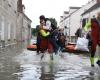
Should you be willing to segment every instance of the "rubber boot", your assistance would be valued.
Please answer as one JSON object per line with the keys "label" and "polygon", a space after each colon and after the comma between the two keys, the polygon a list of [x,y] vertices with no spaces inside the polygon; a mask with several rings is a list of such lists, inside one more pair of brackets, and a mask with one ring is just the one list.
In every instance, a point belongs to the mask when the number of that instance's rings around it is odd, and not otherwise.
{"label": "rubber boot", "polygon": [[91,67],[94,67],[94,57],[90,57]]}
{"label": "rubber boot", "polygon": [[100,56],[98,56],[98,61],[96,62],[100,68]]}

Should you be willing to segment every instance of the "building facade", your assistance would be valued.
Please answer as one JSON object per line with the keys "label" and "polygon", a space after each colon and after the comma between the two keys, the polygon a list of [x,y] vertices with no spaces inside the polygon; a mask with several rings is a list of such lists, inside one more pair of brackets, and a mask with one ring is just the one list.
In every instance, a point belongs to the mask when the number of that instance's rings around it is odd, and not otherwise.
{"label": "building facade", "polygon": [[0,0],[0,50],[2,53],[2,49],[6,49],[7,47],[12,46],[16,44],[17,44],[16,41],[16,35],[17,21],[17,0]]}
{"label": "building facade", "polygon": [[[22,48],[20,47],[19,49],[19,44],[21,47],[22,43],[22,31],[23,23],[22,25],[23,21],[23,17],[26,17],[24,16],[23,15],[23,11],[22,13],[20,9],[24,8],[23,7],[22,4],[22,0],[0,0],[0,51],[1,53],[9,51],[20,51],[18,50]],[[30,22],[29,24],[31,24]]]}
{"label": "building facade", "polygon": [[30,44],[31,36],[31,22],[32,22],[24,13],[23,15],[23,24],[22,31],[22,35],[23,45],[24,43],[23,47],[26,48],[26,46]]}
{"label": "building facade", "polygon": [[75,42],[76,41],[75,38],[76,40],[75,34],[77,30],[77,29],[82,28],[82,17],[83,19],[82,14],[94,5],[96,4],[96,0],[91,0],[93,1],[90,1],[86,4],[81,7],[70,7],[69,10],[69,14],[66,18],[61,21],[60,20],[60,24],[64,25],[62,26],[67,26],[67,31],[68,35],[66,36],[69,36],[69,41],[71,42]]}
{"label": "building facade", "polygon": [[91,7],[87,10],[81,15],[82,17],[82,19],[87,19],[96,18],[97,17],[97,13],[100,12],[100,1],[98,2]]}

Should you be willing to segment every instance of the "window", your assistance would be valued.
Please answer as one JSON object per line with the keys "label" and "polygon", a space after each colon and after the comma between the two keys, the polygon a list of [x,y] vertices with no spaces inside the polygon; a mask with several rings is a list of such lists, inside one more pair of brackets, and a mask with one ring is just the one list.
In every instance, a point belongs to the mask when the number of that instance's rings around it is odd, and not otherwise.
{"label": "window", "polygon": [[1,29],[1,40],[4,40],[4,30],[5,22],[4,24],[5,19],[4,21],[4,16],[2,16],[2,20]]}
{"label": "window", "polygon": [[1,15],[0,17],[0,41],[1,39],[1,32],[2,22]]}
{"label": "window", "polygon": [[16,39],[16,26],[14,24],[14,39]]}
{"label": "window", "polygon": [[8,40],[11,39],[11,34],[10,36],[11,29],[11,25],[12,24],[8,23]]}
{"label": "window", "polygon": [[16,27],[14,22],[13,22],[10,27],[10,29],[11,39],[16,39]]}
{"label": "window", "polygon": [[5,22],[4,31],[5,37],[5,41],[7,41],[8,37],[8,19],[6,17]]}
{"label": "window", "polygon": [[10,28],[11,26],[10,31],[11,39],[15,38],[13,37],[14,35],[14,30],[13,32],[14,28],[13,23],[11,23],[11,24]]}

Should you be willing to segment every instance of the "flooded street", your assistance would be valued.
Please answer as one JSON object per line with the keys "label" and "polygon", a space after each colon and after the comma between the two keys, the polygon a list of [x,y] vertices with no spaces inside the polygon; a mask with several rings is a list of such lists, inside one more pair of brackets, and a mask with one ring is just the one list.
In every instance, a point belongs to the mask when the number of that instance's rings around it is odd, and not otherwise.
{"label": "flooded street", "polygon": [[96,67],[92,68],[90,67],[89,58],[89,57],[81,55],[77,55],[68,53],[61,53],[65,56],[62,56],[54,55],[54,61],[50,60],[50,56],[49,54],[45,54],[44,58],[41,61],[41,53],[40,55],[36,55],[36,52],[32,51],[24,50],[23,53],[19,54],[18,55],[13,57],[11,56],[7,56],[3,57],[3,55],[0,59],[0,80],[100,80],[100,69],[96,64]]}

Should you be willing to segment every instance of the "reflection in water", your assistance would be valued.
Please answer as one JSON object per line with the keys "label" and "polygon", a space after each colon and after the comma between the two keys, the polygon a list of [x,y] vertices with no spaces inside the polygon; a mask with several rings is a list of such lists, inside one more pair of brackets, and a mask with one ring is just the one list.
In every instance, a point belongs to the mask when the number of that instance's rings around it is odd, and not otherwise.
{"label": "reflection in water", "polygon": [[[41,62],[40,59],[39,55],[37,55],[33,52],[28,51],[24,51],[26,52],[22,53],[19,55],[15,57],[13,58],[15,59],[9,58],[0,58],[0,80],[100,80],[100,67],[97,67],[97,66],[93,68],[89,67],[89,59],[88,57],[73,55],[72,53],[72,55],[65,54],[65,55],[66,59],[65,57],[64,59],[60,58],[53,62],[51,61],[46,62],[45,60],[49,60],[44,58],[43,62],[42,60]],[[59,62],[55,62],[57,61],[59,60]],[[46,58],[48,58],[47,55]],[[91,74],[92,73],[94,74]],[[67,55],[67,57],[66,56]]]}
{"label": "reflection in water", "polygon": [[54,76],[55,70],[56,69],[54,63],[52,61],[49,65],[45,64],[46,65],[42,64],[41,71],[41,75],[40,79],[43,80],[54,80]]}
{"label": "reflection in water", "polygon": [[14,75],[18,75],[18,80],[55,80],[54,77],[55,72],[57,68],[55,68],[55,66],[53,62],[52,62],[49,64],[47,64],[43,62],[43,63],[40,64],[42,65],[34,65],[28,64],[24,65],[26,64],[20,66],[20,71],[19,72],[14,74]]}
{"label": "reflection in water", "polygon": [[88,78],[88,80],[100,80],[100,67],[94,66],[96,67],[91,68],[90,72],[88,73],[90,74]]}
{"label": "reflection in water", "polygon": [[21,64],[20,70],[21,68],[21,71],[17,73],[14,74],[18,75],[18,80],[39,80],[40,75],[39,71],[40,73],[40,67],[35,65],[28,64],[24,65],[26,64],[22,65]]}

